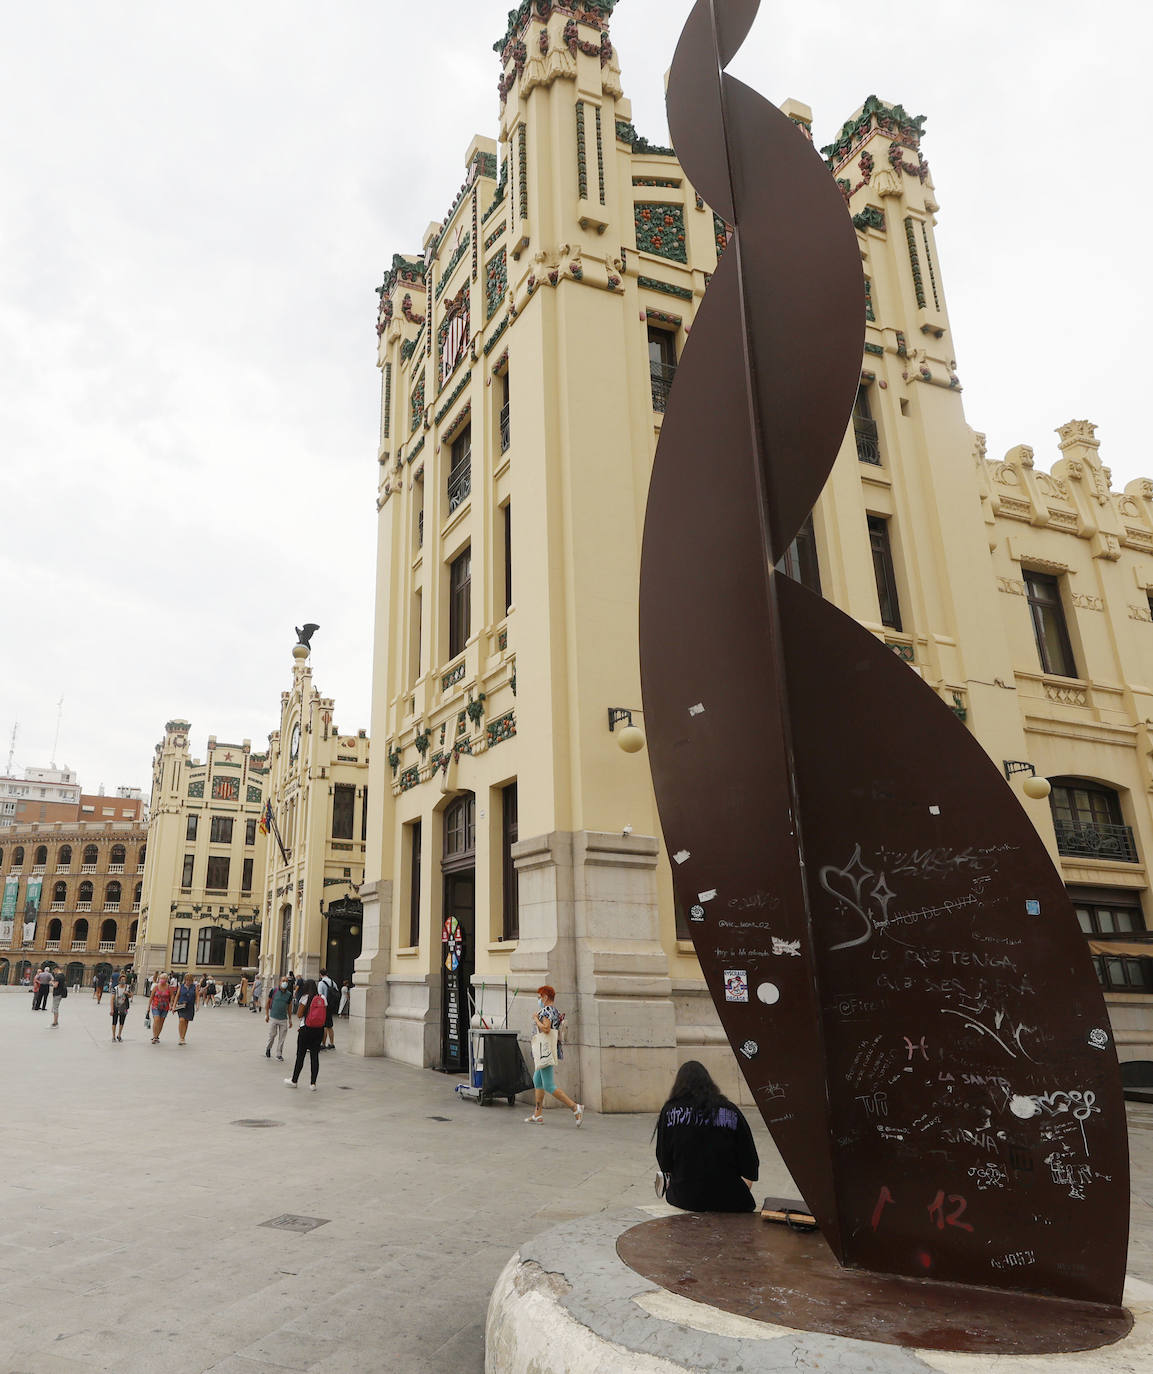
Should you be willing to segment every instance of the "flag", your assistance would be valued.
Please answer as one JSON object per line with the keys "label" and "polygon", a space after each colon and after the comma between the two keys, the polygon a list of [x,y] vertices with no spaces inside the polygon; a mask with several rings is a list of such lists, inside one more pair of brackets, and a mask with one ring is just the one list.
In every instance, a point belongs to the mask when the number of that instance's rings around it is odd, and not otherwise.
{"label": "flag", "polygon": [[258,827],[261,834],[265,836],[269,834],[272,822],[272,813],[271,802],[270,799],[266,801],[264,810],[260,818]]}

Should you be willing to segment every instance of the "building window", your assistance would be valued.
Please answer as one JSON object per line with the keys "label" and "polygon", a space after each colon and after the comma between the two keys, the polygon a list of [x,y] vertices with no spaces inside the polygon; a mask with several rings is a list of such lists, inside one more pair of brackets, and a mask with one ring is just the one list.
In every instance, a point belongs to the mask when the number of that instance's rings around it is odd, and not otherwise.
{"label": "building window", "polygon": [[511,501],[502,506],[503,520],[503,550],[504,572],[504,613],[506,617],[513,604],[512,585],[512,555],[511,532]]}
{"label": "building window", "polygon": [[181,887],[185,889],[191,889],[193,882],[193,876],[195,857],[194,855],[184,855],[181,883]]}
{"label": "building window", "polygon": [[146,857],[146,845],[141,845],[139,851],[138,866],[141,871],[144,869]]}
{"label": "building window", "polygon": [[111,849],[109,860],[111,865],[118,865],[122,867],[126,861],[126,851],[124,845],[116,845]]}
{"label": "building window", "polygon": [[499,377],[501,403],[499,413],[499,429],[500,449],[501,453],[507,452],[510,445],[510,399],[509,374],[507,370]]}
{"label": "building window", "polygon": [[858,389],[852,415],[857,455],[860,462],[875,465],[881,465],[881,458],[877,425],[871,413],[867,386],[861,385]]}
{"label": "building window", "polygon": [[453,442],[451,448],[451,458],[448,479],[448,509],[450,514],[458,508],[471,494],[471,427],[467,426]]}
{"label": "building window", "polygon": [[53,904],[62,904],[66,902],[67,894],[67,886],[65,882],[61,881],[54,884],[52,899]]}
{"label": "building window", "polygon": [[677,363],[674,336],[672,332],[662,328],[650,326],[648,330],[648,349],[653,410],[662,413],[666,410],[669,393],[675,376]]}
{"label": "building window", "polygon": [[885,517],[869,515],[867,520],[878,598],[881,624],[900,632],[902,628],[894,564],[889,536],[888,521]]}
{"label": "building window", "polygon": [[70,845],[62,845],[58,854],[57,864],[58,868],[64,869],[70,866],[72,861],[72,850]]}
{"label": "building window", "polygon": [[223,965],[225,961],[226,940],[223,932],[211,927],[200,927],[198,934],[196,961],[197,965]]}
{"label": "building window", "polygon": [[513,858],[512,850],[518,838],[518,798],[516,781],[502,788],[502,834],[503,906],[502,939],[513,942],[519,938],[519,898],[518,875]]}
{"label": "building window", "polygon": [[779,570],[817,594],[822,594],[812,514],[810,514],[777,565]]}
{"label": "building window", "polygon": [[231,844],[233,831],[233,818],[213,815],[210,820],[210,843],[219,844]]}
{"label": "building window", "polygon": [[104,910],[115,909],[119,909],[122,899],[122,888],[120,882],[116,881],[112,881],[107,885],[105,893],[104,906]]}
{"label": "building window", "polygon": [[[85,866],[95,866],[98,862],[99,856],[97,846],[93,844],[85,846],[82,856],[82,864]],[[23,858],[23,849],[18,851],[22,863]]]}
{"label": "building window", "polygon": [[355,786],[346,784],[336,784],[333,790],[332,823],[331,835],[333,839],[351,840],[354,835]]}
{"label": "building window", "polygon": [[256,841],[257,825],[257,818],[250,818],[246,820],[245,833],[245,845],[248,846],[254,845]]}
{"label": "building window", "polygon": [[217,891],[227,891],[229,883],[230,859],[226,856],[209,856],[207,864],[206,890]]}
{"label": "building window", "polygon": [[1050,803],[1059,854],[1134,863],[1139,862],[1132,829],[1123,822],[1118,794],[1113,789],[1075,778],[1051,778]]}
{"label": "building window", "polygon": [[1071,647],[1061,595],[1060,583],[1057,577],[1024,569],[1023,575],[1034,634],[1043,672],[1066,677],[1077,677],[1077,670]]}
{"label": "building window", "polygon": [[463,651],[471,631],[471,550],[467,547],[449,566],[449,634],[448,655],[451,660]]}
{"label": "building window", "polygon": [[37,847],[34,853],[33,862],[34,867],[46,867],[47,863],[47,847],[42,845]]}
{"label": "building window", "polygon": [[190,927],[174,927],[173,931],[172,962],[175,965],[188,964],[190,939]]}
{"label": "building window", "polygon": [[368,806],[369,790],[366,785],[362,791],[361,828],[360,839],[362,843],[366,841],[367,835]]}
{"label": "building window", "polygon": [[25,856],[25,851],[23,846],[16,846],[13,851],[12,865],[13,869],[18,869],[23,867]]}
{"label": "building window", "polygon": [[1127,892],[1111,893],[1105,890],[1082,893],[1070,893],[1081,929],[1088,938],[1098,979],[1105,990],[1127,992],[1153,992],[1153,959],[1145,955],[1131,957],[1130,950],[1148,944],[1151,956],[1153,951],[1138,898]]}
{"label": "building window", "polygon": [[186,841],[191,842],[196,840],[198,827],[198,814],[189,814],[186,819]]}
{"label": "building window", "polygon": [[246,893],[250,893],[252,889],[253,877],[253,869],[254,861],[250,856],[243,859],[242,872],[242,891]]}
{"label": "building window", "polygon": [[408,945],[414,948],[420,944],[421,867],[422,863],[422,824],[419,820],[409,825],[410,835],[409,926]]}
{"label": "building window", "polygon": [[467,792],[460,795],[445,812],[445,860],[464,859],[475,853],[475,799],[473,793]]}

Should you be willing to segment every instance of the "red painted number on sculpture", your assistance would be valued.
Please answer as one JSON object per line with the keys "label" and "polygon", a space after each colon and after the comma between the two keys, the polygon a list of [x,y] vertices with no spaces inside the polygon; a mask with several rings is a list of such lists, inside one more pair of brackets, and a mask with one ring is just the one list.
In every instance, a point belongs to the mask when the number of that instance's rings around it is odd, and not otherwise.
{"label": "red painted number on sculpture", "polygon": [[888,1204],[894,1202],[894,1198],[887,1186],[883,1186],[880,1192],[877,1203],[872,1214],[871,1223],[872,1229],[876,1231],[880,1222],[884,1207]]}
{"label": "red painted number on sculpture", "polygon": [[[947,1199],[943,1191],[939,1191],[928,1208],[929,1216],[935,1220],[938,1229],[943,1230],[947,1224],[971,1232],[974,1226],[960,1220],[967,1207],[965,1199],[959,1195],[949,1195]],[[955,1206],[946,1216],[944,1207],[946,1200]]]}

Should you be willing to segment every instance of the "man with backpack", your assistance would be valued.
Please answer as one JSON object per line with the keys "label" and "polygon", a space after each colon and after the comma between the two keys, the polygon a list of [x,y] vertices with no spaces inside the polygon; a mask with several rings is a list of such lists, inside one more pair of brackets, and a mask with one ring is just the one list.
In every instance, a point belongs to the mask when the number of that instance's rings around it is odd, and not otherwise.
{"label": "man with backpack", "polygon": [[326,1017],[323,1037],[320,1048],[335,1050],[334,1035],[334,1017],[338,1006],[340,995],[340,990],[337,984],[328,974],[326,970],[322,969],[318,986],[318,991],[325,1001],[326,1007]]}

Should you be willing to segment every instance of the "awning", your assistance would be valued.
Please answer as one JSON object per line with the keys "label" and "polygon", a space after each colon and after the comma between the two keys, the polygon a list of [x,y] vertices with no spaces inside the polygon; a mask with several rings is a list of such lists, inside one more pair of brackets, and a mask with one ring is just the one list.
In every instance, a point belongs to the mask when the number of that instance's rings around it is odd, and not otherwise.
{"label": "awning", "polygon": [[1145,943],[1139,943],[1135,941],[1125,941],[1090,939],[1088,942],[1091,952],[1096,955],[1120,957],[1142,957],[1153,958],[1153,942]]}
{"label": "awning", "polygon": [[240,941],[258,938],[261,933],[261,926],[257,924],[247,924],[234,927],[224,927],[218,926],[214,928],[226,938]]}

